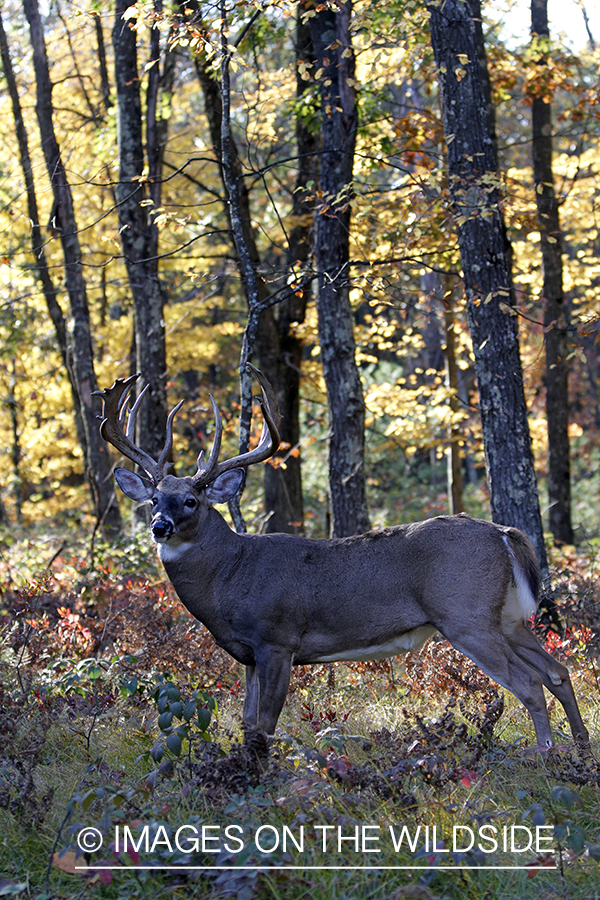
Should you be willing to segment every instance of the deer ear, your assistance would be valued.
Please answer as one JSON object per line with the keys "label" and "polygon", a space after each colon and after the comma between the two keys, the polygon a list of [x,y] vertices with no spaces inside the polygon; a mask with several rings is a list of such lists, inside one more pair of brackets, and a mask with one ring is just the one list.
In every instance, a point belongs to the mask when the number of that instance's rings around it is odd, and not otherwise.
{"label": "deer ear", "polygon": [[150,500],[154,494],[154,490],[150,483],[135,473],[121,467],[117,467],[114,472],[117,483],[125,495],[134,500],[141,502]]}
{"label": "deer ear", "polygon": [[244,471],[239,468],[234,468],[218,476],[206,489],[206,496],[210,503],[226,503],[234,497],[238,490],[244,478]]}

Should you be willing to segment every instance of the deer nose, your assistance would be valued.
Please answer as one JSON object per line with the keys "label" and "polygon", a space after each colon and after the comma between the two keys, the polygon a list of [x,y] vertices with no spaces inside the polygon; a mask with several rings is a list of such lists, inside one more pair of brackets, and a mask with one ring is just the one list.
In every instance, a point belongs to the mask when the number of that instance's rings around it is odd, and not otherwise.
{"label": "deer nose", "polygon": [[168,539],[172,534],[174,529],[172,521],[160,514],[154,518],[151,524],[151,528],[152,534],[155,540],[163,540]]}

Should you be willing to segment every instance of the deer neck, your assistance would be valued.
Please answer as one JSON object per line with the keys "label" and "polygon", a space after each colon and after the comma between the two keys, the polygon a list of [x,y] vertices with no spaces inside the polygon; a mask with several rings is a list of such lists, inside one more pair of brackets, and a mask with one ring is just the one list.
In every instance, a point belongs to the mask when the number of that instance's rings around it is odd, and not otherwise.
{"label": "deer neck", "polygon": [[158,544],[158,555],[180,599],[187,609],[211,631],[219,644],[226,644],[230,633],[229,625],[221,613],[220,604],[223,586],[229,582],[238,566],[244,550],[243,536],[237,535],[217,511],[211,507],[199,522],[197,531],[182,536],[176,535],[165,544]]}

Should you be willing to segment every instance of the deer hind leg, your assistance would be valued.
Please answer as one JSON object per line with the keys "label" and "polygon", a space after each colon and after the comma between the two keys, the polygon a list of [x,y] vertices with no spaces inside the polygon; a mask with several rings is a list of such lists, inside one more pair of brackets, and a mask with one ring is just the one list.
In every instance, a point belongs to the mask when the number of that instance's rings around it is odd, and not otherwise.
{"label": "deer hind leg", "polygon": [[544,685],[561,703],[567,716],[575,741],[585,747],[589,747],[589,736],[581,716],[568,671],[565,666],[556,661],[541,645],[533,633],[522,623],[514,623],[509,630],[505,629],[505,634],[510,644],[519,657],[534,668],[539,674]]}
{"label": "deer hind leg", "polygon": [[443,632],[453,646],[468,657],[495,681],[515,695],[524,705],[532,718],[539,747],[550,748],[553,744],[549,719],[542,686],[542,679],[538,671],[516,653],[502,631],[490,627],[487,631],[478,628],[476,635],[464,634],[456,635]]}

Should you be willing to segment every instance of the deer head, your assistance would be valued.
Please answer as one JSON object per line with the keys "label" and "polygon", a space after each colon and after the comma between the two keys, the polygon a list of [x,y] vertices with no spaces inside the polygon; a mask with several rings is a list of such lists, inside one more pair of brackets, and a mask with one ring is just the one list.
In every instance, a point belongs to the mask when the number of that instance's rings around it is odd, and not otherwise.
{"label": "deer head", "polygon": [[100,429],[104,438],[145,472],[146,478],[122,467],[117,467],[114,472],[117,483],[126,496],[139,502],[150,501],[154,507],[151,525],[152,536],[157,543],[165,543],[174,537],[180,542],[196,529],[200,516],[214,503],[228,502],[238,492],[248,466],[265,460],[275,453],[280,443],[278,430],[279,412],[271,385],[258,369],[248,363],[247,367],[259,383],[261,390],[260,402],[264,419],[263,430],[258,444],[253,450],[219,462],[223,426],[221,415],[213,396],[209,394],[215,420],[215,434],[209,459],[205,461],[203,451],[198,455],[196,473],[189,477],[176,477],[168,473],[173,464],[169,461],[173,440],[173,420],[184,401],[179,402],[168,415],[165,444],[157,460],[133,443],[136,413],[148,389],[148,385],[141,391],[134,404],[129,408],[130,392],[138,375],[116,380],[112,387],[97,392],[103,399],[103,419]]}

